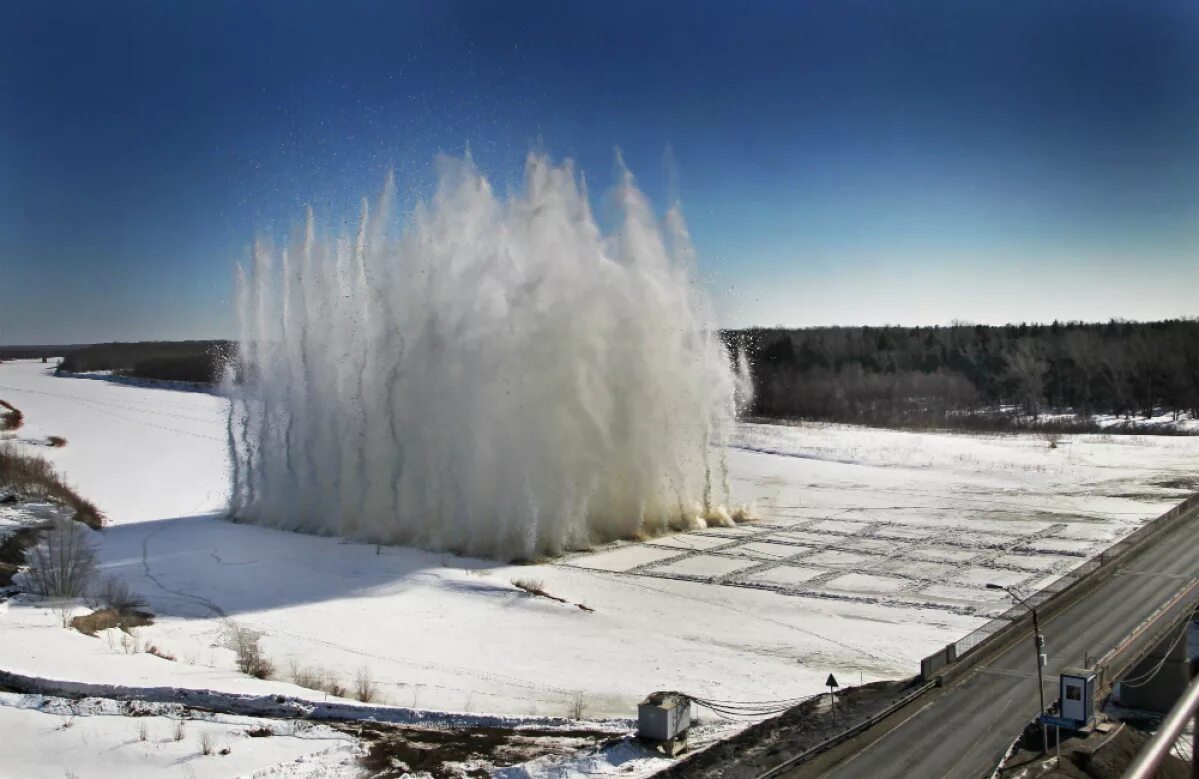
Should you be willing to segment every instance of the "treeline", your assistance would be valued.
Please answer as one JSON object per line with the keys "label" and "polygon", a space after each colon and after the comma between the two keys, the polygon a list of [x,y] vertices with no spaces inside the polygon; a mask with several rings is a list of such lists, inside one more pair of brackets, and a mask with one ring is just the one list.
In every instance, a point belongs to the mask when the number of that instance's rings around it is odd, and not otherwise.
{"label": "treeline", "polygon": [[96,344],[71,351],[63,359],[58,369],[67,372],[111,371],[139,378],[212,384],[220,380],[226,363],[233,353],[234,345],[228,341],[182,341],[178,342],[149,342]]}
{"label": "treeline", "polygon": [[31,359],[40,359],[44,361],[51,357],[57,357],[85,347],[81,345],[21,345],[19,346],[0,346],[0,360]]}
{"label": "treeline", "polygon": [[802,418],[896,426],[942,425],[972,427],[1044,426],[1043,414],[1071,412],[1077,427],[1096,414],[1120,415],[1130,421],[1165,414],[1199,416],[1199,319],[1138,323],[1114,320],[1104,324],[1064,323],[993,326],[957,325],[942,327],[833,327],[802,329],[751,329],[725,332],[727,343],[748,353],[755,389],[752,414],[765,417]]}

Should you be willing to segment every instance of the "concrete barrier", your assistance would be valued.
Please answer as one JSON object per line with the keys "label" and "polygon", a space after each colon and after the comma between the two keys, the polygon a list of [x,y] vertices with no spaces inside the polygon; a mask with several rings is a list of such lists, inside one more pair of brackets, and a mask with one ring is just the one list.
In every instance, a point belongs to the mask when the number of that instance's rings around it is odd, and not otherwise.
{"label": "concrete barrier", "polygon": [[952,643],[947,645],[942,649],[922,660],[920,678],[926,682],[936,679],[940,674],[941,669],[953,664],[957,661],[956,644]]}

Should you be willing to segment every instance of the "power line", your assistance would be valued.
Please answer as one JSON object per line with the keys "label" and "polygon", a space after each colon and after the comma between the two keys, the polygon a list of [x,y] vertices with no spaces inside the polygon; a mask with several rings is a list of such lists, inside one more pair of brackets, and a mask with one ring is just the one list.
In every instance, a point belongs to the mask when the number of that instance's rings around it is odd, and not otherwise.
{"label": "power line", "polygon": [[1134,678],[1134,681],[1120,681],[1121,687],[1126,687],[1135,688],[1143,686],[1153,679],[1156,675],[1164,666],[1169,657],[1189,630],[1192,620],[1197,612],[1193,612],[1183,623],[1182,629],[1177,637],[1171,644],[1168,650],[1164,652],[1161,659],[1155,667],[1147,673]]}
{"label": "power line", "polygon": [[816,698],[826,693],[820,693],[796,698],[762,701],[720,701],[683,694],[692,702],[715,713],[719,716],[729,719],[760,719],[783,713],[801,704]]}

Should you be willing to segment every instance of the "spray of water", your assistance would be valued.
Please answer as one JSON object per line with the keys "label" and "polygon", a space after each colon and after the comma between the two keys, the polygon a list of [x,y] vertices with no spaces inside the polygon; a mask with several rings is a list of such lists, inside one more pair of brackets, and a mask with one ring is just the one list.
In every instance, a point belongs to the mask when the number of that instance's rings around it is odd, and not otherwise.
{"label": "spray of water", "polygon": [[530,559],[607,540],[731,522],[723,442],[749,387],[745,362],[731,360],[708,315],[708,307],[688,275],[693,253],[681,214],[675,208],[660,222],[626,170],[614,194],[619,228],[604,236],[594,218],[584,189],[571,166],[532,155],[519,193],[499,198],[469,158],[439,160],[439,185],[431,201],[418,204],[400,226],[392,215],[395,185],[390,178],[375,208],[364,205],[356,236],[323,235],[310,212],[304,229],[280,252],[260,243],[248,272],[239,272],[240,362],[226,382],[232,400],[227,429],[233,464],[231,513],[239,519],[276,527],[505,559]]}

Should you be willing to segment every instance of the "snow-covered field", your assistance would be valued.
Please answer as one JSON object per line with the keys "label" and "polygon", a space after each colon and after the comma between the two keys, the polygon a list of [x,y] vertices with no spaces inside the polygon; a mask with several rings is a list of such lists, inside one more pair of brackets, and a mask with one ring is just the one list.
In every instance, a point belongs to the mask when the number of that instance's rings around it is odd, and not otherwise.
{"label": "snow-covered field", "polygon": [[[23,410],[26,423],[13,440],[53,461],[73,486],[107,513],[109,525],[98,538],[101,567],[128,580],[150,603],[156,623],[137,630],[138,639],[176,657],[175,663],[64,629],[51,611],[21,600],[0,605],[0,668],[22,673],[116,685],[193,687],[234,692],[278,691],[320,700],[326,696],[282,681],[261,681],[238,674],[225,640],[230,621],[262,633],[262,645],[285,679],[290,665],[325,668],[349,687],[360,670],[374,678],[387,705],[527,717],[560,717],[582,705],[587,716],[634,717],[636,702],[651,690],[674,689],[721,700],[774,700],[819,692],[830,671],[845,683],[912,675],[923,656],[976,628],[1008,605],[986,582],[1037,589],[1179,501],[1195,486],[1199,437],[1065,436],[1052,449],[1043,437],[894,432],[836,425],[742,425],[727,456],[735,497],[756,506],[758,522],[606,547],[537,565],[509,565],[403,548],[370,546],[231,523],[220,515],[228,493],[223,399],[209,394],[142,387],[94,379],[56,377],[40,362],[0,363],[0,396]],[[566,603],[528,595],[512,583],[532,579]],[[69,439],[64,449],[41,446],[48,434]]]}
{"label": "snow-covered field", "polygon": [[126,705],[102,699],[77,700],[0,692],[0,732],[4,733],[4,747],[0,755],[0,776],[26,779],[105,776],[134,777],[220,777],[233,776],[314,779],[356,776],[354,738],[327,727],[306,722],[216,715],[181,710],[177,705]]}

